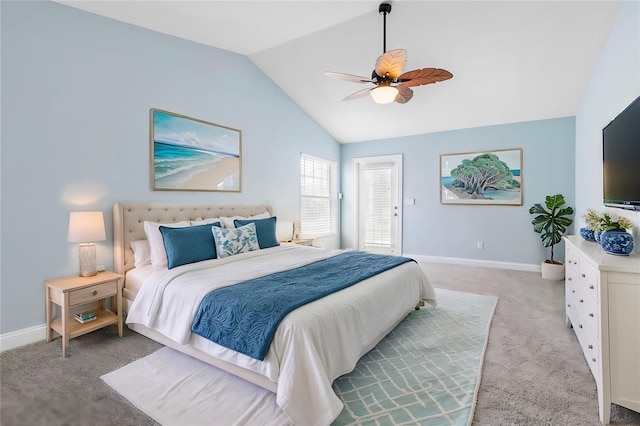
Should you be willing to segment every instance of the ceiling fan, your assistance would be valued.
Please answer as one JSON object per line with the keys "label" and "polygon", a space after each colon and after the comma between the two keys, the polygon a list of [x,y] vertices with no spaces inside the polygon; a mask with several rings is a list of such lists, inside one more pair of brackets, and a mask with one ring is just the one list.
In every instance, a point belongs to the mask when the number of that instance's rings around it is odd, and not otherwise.
{"label": "ceiling fan", "polygon": [[376,86],[355,92],[342,100],[346,101],[359,98],[370,94],[376,103],[384,104],[394,102],[403,104],[409,101],[413,96],[413,92],[410,87],[430,84],[450,79],[454,76],[447,70],[436,68],[423,68],[402,73],[408,56],[406,50],[400,49],[386,51],[386,17],[391,11],[391,3],[380,3],[378,12],[383,15],[383,53],[377,60],[371,78],[336,72],[324,72],[327,76],[342,80],[359,83],[372,83]]}

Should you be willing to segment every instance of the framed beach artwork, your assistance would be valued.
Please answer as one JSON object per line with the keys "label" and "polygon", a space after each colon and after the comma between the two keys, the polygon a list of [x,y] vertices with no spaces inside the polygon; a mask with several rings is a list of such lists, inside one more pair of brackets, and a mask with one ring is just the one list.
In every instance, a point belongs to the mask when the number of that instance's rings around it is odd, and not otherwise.
{"label": "framed beach artwork", "polygon": [[519,206],[523,204],[522,191],[522,148],[510,149],[440,155],[440,191],[442,204],[500,205],[514,205]]}
{"label": "framed beach artwork", "polygon": [[241,131],[228,127],[158,109],[150,109],[151,174],[153,190],[198,191],[216,191],[241,192]]}

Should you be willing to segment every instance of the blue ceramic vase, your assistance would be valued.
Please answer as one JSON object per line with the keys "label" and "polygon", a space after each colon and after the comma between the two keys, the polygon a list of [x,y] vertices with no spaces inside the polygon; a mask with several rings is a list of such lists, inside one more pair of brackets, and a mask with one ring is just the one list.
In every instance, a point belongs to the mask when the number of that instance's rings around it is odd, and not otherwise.
{"label": "blue ceramic vase", "polygon": [[588,241],[596,242],[595,236],[594,235],[594,231],[585,227],[580,229],[579,231],[582,238]]}
{"label": "blue ceramic vase", "polygon": [[596,242],[600,244],[600,239],[602,232],[601,230],[595,230],[594,233],[594,238]]}
{"label": "blue ceramic vase", "polygon": [[606,253],[614,255],[627,256],[633,251],[634,245],[633,236],[624,230],[612,230],[603,232],[600,236],[600,243]]}

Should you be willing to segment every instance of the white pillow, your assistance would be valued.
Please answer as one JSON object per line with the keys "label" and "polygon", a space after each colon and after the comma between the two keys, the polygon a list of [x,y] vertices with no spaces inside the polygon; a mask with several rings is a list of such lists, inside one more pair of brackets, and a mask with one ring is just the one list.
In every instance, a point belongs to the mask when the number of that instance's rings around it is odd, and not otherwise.
{"label": "white pillow", "polygon": [[218,258],[223,258],[251,251],[260,250],[260,248],[254,222],[238,228],[228,229],[212,226],[212,230],[216,249],[216,254]]}
{"label": "white pillow", "polygon": [[220,219],[218,218],[204,218],[206,219],[201,218],[197,218],[195,219],[190,221],[191,226],[194,226],[208,224],[217,222],[221,223]]}
{"label": "white pillow", "polygon": [[137,268],[151,264],[151,256],[150,245],[148,240],[138,240],[134,241],[131,241],[130,244],[134,257],[134,266]]}
{"label": "white pillow", "polygon": [[160,226],[172,227],[173,228],[190,227],[190,223],[187,221],[182,221],[174,223],[158,223],[146,221],[144,223],[144,230],[150,245],[150,253],[151,263],[153,267],[168,267],[168,264],[166,252],[162,235],[159,230]]}
{"label": "white pillow", "polygon": [[234,220],[261,219],[269,218],[270,214],[266,211],[257,215],[246,217],[242,216],[224,217],[219,218],[224,228],[228,228],[232,229],[236,228],[234,222]]}

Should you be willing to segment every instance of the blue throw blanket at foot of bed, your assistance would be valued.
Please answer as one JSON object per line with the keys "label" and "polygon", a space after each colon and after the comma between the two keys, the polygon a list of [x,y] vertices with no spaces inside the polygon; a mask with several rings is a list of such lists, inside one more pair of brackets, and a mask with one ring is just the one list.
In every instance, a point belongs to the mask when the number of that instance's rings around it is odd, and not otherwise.
{"label": "blue throw blanket at foot of bed", "polygon": [[192,324],[193,332],[227,348],[237,351],[259,360],[264,360],[278,325],[287,314],[297,308],[412,260],[404,257],[388,256],[355,251],[351,251],[293,269],[272,274],[211,291],[202,301]]}

